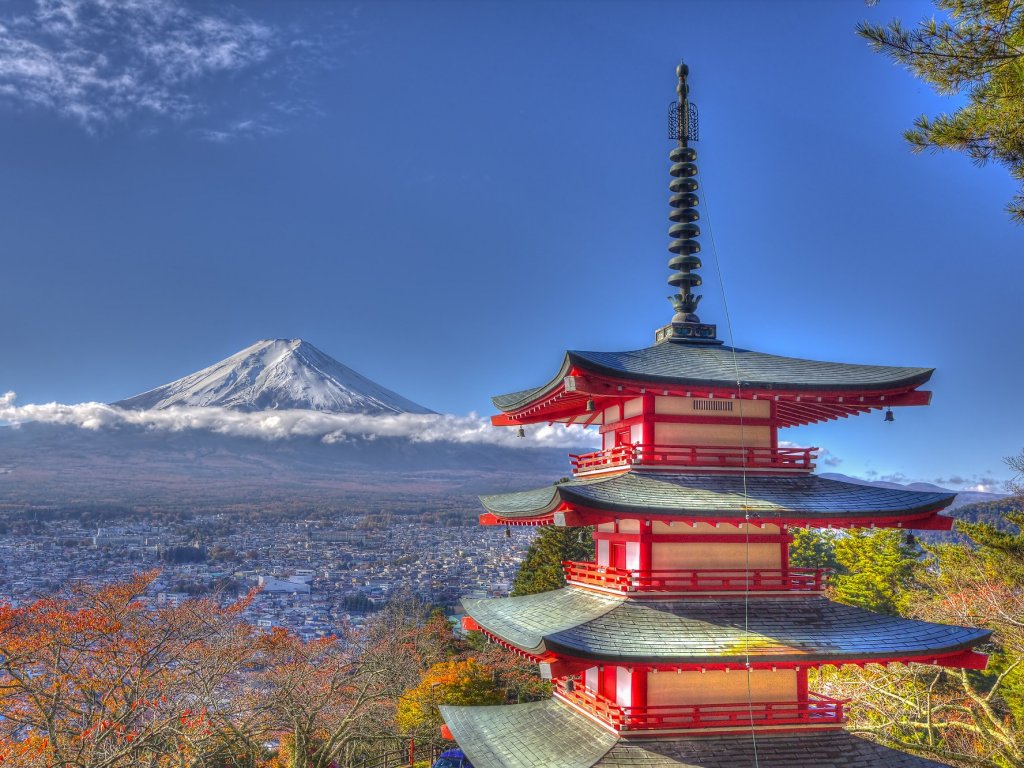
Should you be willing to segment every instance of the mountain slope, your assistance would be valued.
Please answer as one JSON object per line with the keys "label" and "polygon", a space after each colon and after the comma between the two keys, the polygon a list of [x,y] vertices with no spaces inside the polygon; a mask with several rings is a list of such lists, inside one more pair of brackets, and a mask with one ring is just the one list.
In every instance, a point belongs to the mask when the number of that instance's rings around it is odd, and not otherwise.
{"label": "mountain slope", "polygon": [[548,484],[569,471],[565,448],[514,448],[474,443],[418,443],[399,438],[356,439],[330,444],[308,437],[272,441],[212,433],[204,430],[156,431],[131,426],[95,431],[60,425],[29,423],[16,428],[0,426],[0,507],[81,504],[137,505],[165,509],[222,509],[230,506],[259,508],[271,503],[309,509],[328,503],[341,510],[380,509],[405,493],[415,495],[417,503],[440,508],[448,497],[459,497],[475,515],[479,510],[475,494],[520,490]]}
{"label": "mountain slope", "polygon": [[301,339],[278,339],[260,341],[228,358],[195,373],[144,393],[113,403],[117,407],[136,410],[162,409],[178,406],[216,406],[243,411],[302,409],[333,412],[374,414],[403,413],[429,414],[433,411],[403,397],[354,371]]}

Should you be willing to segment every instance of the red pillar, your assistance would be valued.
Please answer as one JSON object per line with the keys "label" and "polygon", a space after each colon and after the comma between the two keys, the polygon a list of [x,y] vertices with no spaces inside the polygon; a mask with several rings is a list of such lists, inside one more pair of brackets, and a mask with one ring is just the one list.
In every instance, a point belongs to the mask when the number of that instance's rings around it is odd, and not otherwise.
{"label": "red pillar", "polygon": [[601,685],[601,693],[609,700],[615,701],[617,696],[616,690],[617,688],[617,668],[613,665],[605,665],[599,674],[599,678]]}
{"label": "red pillar", "polygon": [[798,702],[803,703],[807,702],[808,698],[808,674],[806,668],[801,668],[796,671],[797,679],[797,698]]}
{"label": "red pillar", "polygon": [[654,419],[655,411],[655,397],[652,395],[644,395],[642,398],[642,421],[641,444],[647,446],[653,446],[655,443],[655,423]]}
{"label": "red pillar", "polygon": [[641,528],[639,538],[639,556],[638,560],[639,570],[646,573],[651,571],[653,558],[652,551],[653,534],[652,533],[652,523],[650,519],[640,521]]}
{"label": "red pillar", "polygon": [[631,706],[634,712],[647,708],[648,690],[648,670],[634,666],[631,676]]}

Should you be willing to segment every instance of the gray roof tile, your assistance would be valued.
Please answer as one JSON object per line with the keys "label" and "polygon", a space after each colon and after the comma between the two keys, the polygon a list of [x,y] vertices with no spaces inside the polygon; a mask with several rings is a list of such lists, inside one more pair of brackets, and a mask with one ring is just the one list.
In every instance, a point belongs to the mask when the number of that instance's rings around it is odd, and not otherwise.
{"label": "gray roof tile", "polygon": [[621,740],[562,703],[555,700],[518,705],[486,707],[441,707],[442,714],[458,743],[477,768],[755,768],[877,768],[939,768],[943,764],[890,749],[839,730],[788,734],[758,733],[755,740],[750,734],[645,740]]}
{"label": "gray roof tile", "polygon": [[638,600],[608,596],[573,587],[528,596],[485,600],[463,599],[463,604],[472,618],[491,633],[522,650],[539,655],[549,651],[581,658],[629,663],[743,663],[749,654],[753,662],[840,662],[844,660],[943,655],[970,648],[988,638],[988,631],[881,615],[816,596],[775,598],[757,597],[746,603],[743,599]]}
{"label": "gray roof tile", "polygon": [[943,508],[953,502],[956,494],[873,487],[823,478],[813,474],[760,476],[721,475],[638,472],[633,471],[601,478],[584,479],[527,491],[480,497],[488,512],[509,518],[534,516],[552,511],[563,501],[614,512],[659,515],[683,515],[743,518],[748,510],[763,520],[798,517],[836,518],[899,517]]}
{"label": "gray roof tile", "polygon": [[865,365],[817,361],[785,357],[725,346],[665,343],[637,350],[621,352],[568,351],[559,372],[547,385],[491,398],[499,410],[510,411],[523,406],[540,394],[557,386],[573,366],[617,377],[681,386],[707,386],[736,387],[738,378],[745,389],[776,390],[881,391],[919,386],[927,381],[933,372],[931,368]]}

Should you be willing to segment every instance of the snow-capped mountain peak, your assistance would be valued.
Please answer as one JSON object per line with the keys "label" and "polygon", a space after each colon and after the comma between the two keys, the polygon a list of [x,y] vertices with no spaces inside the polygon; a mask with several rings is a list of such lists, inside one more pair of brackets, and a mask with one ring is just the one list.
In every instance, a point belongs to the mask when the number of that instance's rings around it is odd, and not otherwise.
{"label": "snow-capped mountain peak", "polygon": [[177,406],[216,406],[244,411],[291,409],[305,409],[321,411],[378,414],[397,413],[434,413],[428,409],[372,381],[327,355],[311,344],[300,339],[274,339],[261,341],[209,367],[160,387],[114,403],[118,407],[129,409],[161,409]]}

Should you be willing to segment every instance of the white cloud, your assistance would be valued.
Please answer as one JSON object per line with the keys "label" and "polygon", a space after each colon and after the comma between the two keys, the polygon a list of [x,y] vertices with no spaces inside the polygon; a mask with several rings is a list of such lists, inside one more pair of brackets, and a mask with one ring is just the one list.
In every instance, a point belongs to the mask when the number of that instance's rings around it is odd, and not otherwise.
{"label": "white cloud", "polygon": [[[279,66],[295,68],[294,56],[319,55],[319,43],[309,52],[282,30],[248,17],[228,6],[204,3],[189,7],[177,0],[36,0],[28,13],[0,15],[0,100],[51,110],[92,130],[139,115],[185,121],[204,113],[209,107],[201,95],[201,86],[246,71],[264,76],[273,58]],[[259,136],[274,132],[266,117],[218,120],[223,125],[214,132],[222,138],[234,135]],[[238,82],[230,79],[231,91],[238,92]]]}
{"label": "white cloud", "polygon": [[[843,459],[830,452],[827,448],[818,448],[817,453],[816,464],[827,467],[838,467],[843,463]],[[784,440],[780,440],[777,445],[781,448],[802,448],[807,447],[790,441]]]}
{"label": "white cloud", "polygon": [[287,410],[246,413],[215,407],[183,407],[158,410],[126,410],[102,403],[61,404],[57,403],[17,405],[14,391],[0,396],[0,423],[15,425],[33,422],[61,425],[95,431],[134,427],[155,431],[181,432],[189,430],[201,430],[232,436],[276,440],[300,437],[320,438],[325,444],[349,440],[398,437],[417,442],[477,443],[520,448],[594,446],[598,436],[579,427],[549,426],[528,426],[526,439],[517,438],[514,429],[492,427],[488,421],[474,414],[463,416],[428,414],[369,415],[329,413],[305,410]]}

